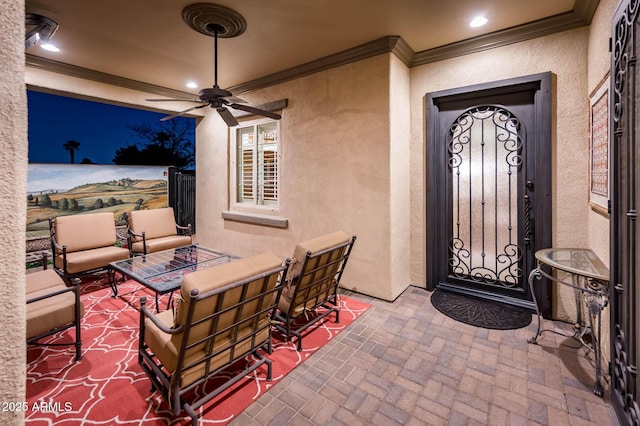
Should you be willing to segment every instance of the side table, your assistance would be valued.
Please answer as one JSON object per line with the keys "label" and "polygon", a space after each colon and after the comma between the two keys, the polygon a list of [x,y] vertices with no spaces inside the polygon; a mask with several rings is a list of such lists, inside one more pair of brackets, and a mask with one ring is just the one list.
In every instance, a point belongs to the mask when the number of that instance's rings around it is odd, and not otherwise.
{"label": "side table", "polygon": [[[536,335],[528,340],[529,343],[536,343],[539,336],[544,332],[549,331],[567,337],[574,338],[595,354],[595,381],[594,394],[603,397],[603,387],[601,381],[602,372],[601,367],[602,358],[601,349],[601,315],[604,308],[609,304],[609,271],[592,250],[577,248],[550,248],[539,250],[535,253],[537,267],[532,270],[528,278],[530,289],[536,309],[538,324]],[[555,282],[573,288],[574,292],[577,312],[577,319],[574,326],[575,330],[573,335],[567,335],[555,330],[547,329],[541,329],[541,316],[534,290],[534,281],[543,277],[547,278]],[[564,281],[552,275],[552,269],[569,273],[571,277],[571,282]],[[588,311],[588,326],[583,323],[583,301]],[[586,333],[591,333],[592,341],[590,345],[583,339]],[[544,266],[548,267],[549,273],[544,270]]]}

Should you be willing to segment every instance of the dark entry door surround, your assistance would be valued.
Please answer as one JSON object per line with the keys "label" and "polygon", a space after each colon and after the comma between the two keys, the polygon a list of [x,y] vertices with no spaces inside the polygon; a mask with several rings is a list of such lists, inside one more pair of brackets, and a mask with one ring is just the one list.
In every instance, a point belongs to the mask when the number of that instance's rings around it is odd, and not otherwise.
{"label": "dark entry door surround", "polygon": [[[527,282],[528,273],[535,267],[535,250],[551,247],[551,72],[426,94],[426,227],[427,289],[441,288],[533,309],[533,302]],[[544,315],[549,316],[551,312],[550,282],[537,282],[536,295]]]}

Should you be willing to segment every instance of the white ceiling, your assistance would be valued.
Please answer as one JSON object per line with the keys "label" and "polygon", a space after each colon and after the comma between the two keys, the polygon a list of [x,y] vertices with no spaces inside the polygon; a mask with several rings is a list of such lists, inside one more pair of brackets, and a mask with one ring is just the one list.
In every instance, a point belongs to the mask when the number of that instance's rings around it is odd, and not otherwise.
{"label": "white ceiling", "polygon": [[[219,39],[219,83],[221,87],[231,87],[297,66],[390,35],[401,36],[413,51],[420,52],[572,11],[576,2],[592,0],[263,0],[216,0],[215,3],[234,9],[247,20],[247,30],[238,37]],[[189,79],[197,82],[199,88],[212,86],[213,80],[213,39],[194,31],[184,23],[181,12],[184,7],[198,0],[26,0],[26,12],[42,14],[56,21],[60,26],[52,39],[62,52],[49,53],[34,45],[26,54],[176,90],[197,93],[197,89],[189,89],[184,85]],[[488,24],[478,29],[470,28],[467,23],[479,13],[489,18]]]}

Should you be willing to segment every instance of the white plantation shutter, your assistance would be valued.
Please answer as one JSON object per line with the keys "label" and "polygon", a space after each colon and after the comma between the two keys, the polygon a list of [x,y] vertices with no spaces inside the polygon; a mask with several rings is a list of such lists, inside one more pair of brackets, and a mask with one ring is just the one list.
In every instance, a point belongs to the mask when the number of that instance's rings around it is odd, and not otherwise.
{"label": "white plantation shutter", "polygon": [[237,157],[237,202],[242,204],[263,205],[276,205],[278,201],[278,130],[276,121],[267,123],[242,127],[236,130]]}

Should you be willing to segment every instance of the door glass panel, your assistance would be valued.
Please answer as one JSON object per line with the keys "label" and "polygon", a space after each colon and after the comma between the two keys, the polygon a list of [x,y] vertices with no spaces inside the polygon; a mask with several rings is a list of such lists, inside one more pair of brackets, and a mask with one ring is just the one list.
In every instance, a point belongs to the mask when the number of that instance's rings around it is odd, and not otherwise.
{"label": "door glass panel", "polygon": [[448,155],[452,194],[452,216],[449,246],[449,274],[455,277],[510,288],[522,285],[521,257],[522,251],[518,244],[518,175],[522,164],[521,149],[522,145],[519,133],[520,122],[508,111],[497,106],[480,106],[467,111],[456,119],[449,132]]}

